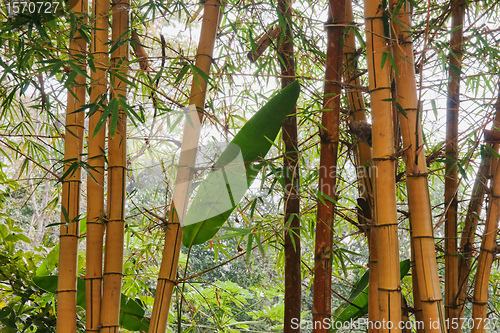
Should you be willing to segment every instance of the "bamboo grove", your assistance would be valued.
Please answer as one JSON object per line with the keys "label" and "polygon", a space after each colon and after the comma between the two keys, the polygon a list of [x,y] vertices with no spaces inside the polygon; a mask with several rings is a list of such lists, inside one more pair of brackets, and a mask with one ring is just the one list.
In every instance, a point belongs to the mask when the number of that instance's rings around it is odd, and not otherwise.
{"label": "bamboo grove", "polygon": [[428,0],[230,1],[70,0],[42,14],[7,1],[0,22],[0,76],[0,330],[7,332],[256,332],[263,332],[476,333],[500,331],[500,272],[499,268],[500,170],[498,161],[500,140],[500,6],[496,1]]}

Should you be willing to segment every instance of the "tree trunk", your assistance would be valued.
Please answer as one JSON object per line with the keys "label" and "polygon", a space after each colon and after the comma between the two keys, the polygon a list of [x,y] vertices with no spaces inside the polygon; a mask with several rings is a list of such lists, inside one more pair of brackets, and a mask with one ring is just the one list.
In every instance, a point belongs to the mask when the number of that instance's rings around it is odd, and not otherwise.
{"label": "tree trunk", "polygon": [[[101,300],[102,288],[103,257],[104,209],[104,176],[105,154],[105,126],[95,133],[96,126],[103,113],[103,107],[99,106],[95,113],[91,115],[89,120],[88,157],[89,172],[92,176],[87,178],[87,224],[86,247],[86,332],[98,332],[100,323]],[[91,72],[91,78],[90,103],[97,105],[105,103],[107,92],[107,77],[106,72],[109,60],[108,51],[108,17],[110,4],[108,0],[94,0],[92,6],[92,17],[93,23],[91,41],[91,50],[96,70]]]}
{"label": "tree trunk", "polygon": [[[178,262],[182,238],[182,229],[180,225],[179,215],[185,215],[185,207],[178,211],[172,203],[170,211],[171,212],[166,232],[164,247],[156,292],[150,324],[149,329],[149,333],[165,332],[173,289],[176,283]],[[217,0],[209,0],[204,3],[204,12],[199,44],[197,52],[195,66],[208,75],[210,70],[217,29],[219,20],[221,3]],[[198,116],[201,124],[205,102],[207,83],[200,75],[194,72],[193,75],[189,105],[195,105],[198,112]],[[191,161],[185,165],[192,165],[195,161],[195,155]],[[180,158],[184,158],[181,152]]]}
{"label": "tree trunk", "polygon": [[[379,321],[387,323],[381,327],[380,332],[388,332],[397,333],[401,332],[397,324],[401,317],[401,293],[400,284],[398,230],[396,202],[395,181],[394,129],[391,101],[390,65],[387,60],[382,68],[382,57],[390,53],[390,48],[387,44],[388,38],[385,34],[384,25],[383,2],[378,0],[367,0],[365,4],[365,22],[368,71],[373,123],[372,129],[373,157],[375,173],[374,177],[375,219],[375,224],[378,252],[378,284],[379,306]],[[391,330],[389,322],[394,325]]]}
{"label": "tree trunk", "polygon": [[[399,115],[401,133],[403,138],[403,145],[407,182],[412,243],[416,270],[412,273],[417,276],[419,294],[414,296],[420,300],[423,314],[422,318],[426,327],[426,332],[446,332],[445,319],[443,315],[443,302],[440,287],[435,248],[430,200],[427,179],[427,167],[424,153],[423,138],[420,120],[415,74],[412,38],[409,33],[411,29],[410,20],[411,11],[409,2],[404,1],[395,16],[392,27],[395,34],[395,41],[393,45],[393,52],[398,74],[396,74],[396,101],[406,114]],[[391,9],[395,9],[400,1],[390,0]]]}
{"label": "tree trunk", "polygon": [[[283,166],[285,171],[284,216],[284,243],[285,265],[284,324],[283,329],[284,333],[300,332],[300,327],[295,328],[292,324],[294,318],[301,319],[301,255],[300,232],[300,199],[298,191],[300,178],[299,171],[298,137],[297,128],[296,107],[282,126],[282,135],[285,148],[283,159]],[[282,73],[281,85],[283,89],[295,80],[295,66],[293,45],[292,20],[292,0],[278,0],[279,15],[283,17],[284,26],[281,27],[283,41],[278,48],[278,55]]]}
{"label": "tree trunk", "polygon": [[318,192],[322,199],[318,201],[315,246],[315,258],[313,292],[313,332],[329,332],[328,327],[324,325],[331,319],[331,290],[333,227],[334,219],[334,203],[337,198],[336,191],[336,173],[339,138],[341,88],[340,84],[343,71],[342,65],[343,59],[343,39],[346,10],[345,0],[331,0],[329,8],[329,19],[326,24],[327,34],[327,50],[324,93],[322,121],[322,128],[320,128],[320,138],[321,142],[319,176],[319,188]]}
{"label": "tree trunk", "polygon": [[[460,76],[462,59],[463,31],[463,24],[465,8],[464,0],[451,0],[452,16],[452,32],[450,41],[449,70],[449,82],[448,86],[446,140],[445,154],[448,161],[445,165],[445,207],[447,207],[445,223],[445,306],[447,318],[451,320],[460,318],[460,310],[457,304],[458,290],[458,263],[457,240],[457,215],[458,203],[457,199],[458,179],[456,163],[458,163],[458,118],[460,99]],[[461,332],[461,324],[456,330],[450,325],[450,333],[457,333]]]}
{"label": "tree trunk", "polygon": [[[115,133],[113,133],[113,115],[110,120],[108,142],[108,201],[104,264],[103,279],[103,290],[101,307],[101,332],[119,332],[119,321],[122,279],[123,275],[124,232],[125,224],[125,198],[127,161],[126,160],[127,122],[126,115],[121,105],[112,113],[118,112],[118,116]],[[113,82],[112,98],[111,102],[117,103],[120,99],[127,104],[127,83],[121,80],[118,76],[126,77],[128,69],[128,41],[114,49],[111,55],[111,82]],[[118,0],[112,3],[112,43],[118,43],[120,39],[128,39],[129,26],[129,12],[130,4],[129,0]]]}
{"label": "tree trunk", "polygon": [[[81,170],[80,166],[71,171],[72,167],[80,162],[83,147],[84,125],[84,112],[78,111],[85,104],[86,88],[86,79],[78,74],[69,86],[67,98],[66,125],[64,159],[64,172],[62,182],[61,216],[60,237],[59,272],[57,291],[57,320],[56,329],[58,333],[69,333],[76,332],[76,324],[77,320],[76,309],[78,258],[80,189],[81,183]],[[71,61],[78,61],[77,59],[85,58],[87,45],[85,41],[77,30],[69,45]],[[71,0],[70,7],[77,18],[76,25],[86,21],[87,9],[87,0]],[[85,63],[78,64],[85,72]]]}

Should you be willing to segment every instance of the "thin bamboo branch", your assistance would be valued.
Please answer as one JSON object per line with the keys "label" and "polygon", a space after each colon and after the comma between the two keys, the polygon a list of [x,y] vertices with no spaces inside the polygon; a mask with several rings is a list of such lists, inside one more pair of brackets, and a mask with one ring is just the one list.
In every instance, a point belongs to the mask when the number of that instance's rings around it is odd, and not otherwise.
{"label": "thin bamboo branch", "polygon": [[[182,237],[182,229],[180,225],[179,214],[184,216],[185,212],[184,206],[181,210],[177,210],[172,203],[170,210],[171,214],[169,218],[170,222],[166,231],[164,247],[151,319],[149,329],[149,333],[162,333],[166,331],[167,322],[173,289],[177,283],[177,270]],[[207,0],[204,4],[204,12],[199,44],[197,52],[195,66],[208,75],[210,70],[218,25],[219,21],[221,4],[218,0]],[[194,105],[198,112],[198,116],[201,124],[205,103],[205,99],[207,88],[207,83],[198,73],[193,73],[193,82],[191,86],[191,92],[189,105]],[[194,165],[194,159],[188,163],[184,165]]]}
{"label": "thin bamboo branch", "polygon": [[[62,186],[60,240],[59,265],[59,271],[57,291],[57,317],[56,332],[61,333],[76,333],[77,327],[76,301],[77,291],[78,258],[80,193],[81,179],[81,169],[79,165],[74,171],[69,173],[62,181]],[[66,126],[64,157],[64,175],[75,163],[80,161],[83,148],[84,124],[84,113],[80,110],[85,103],[86,91],[86,78],[78,74],[69,86],[67,97]],[[85,58],[87,45],[78,29],[69,45],[70,57],[74,60]],[[87,0],[70,0],[70,6],[77,19],[76,24],[80,24],[86,22]],[[85,71],[85,63],[79,63],[83,71]]]}
{"label": "thin bamboo branch", "polygon": [[[324,197],[317,202],[317,218],[315,242],[315,260],[313,290],[313,332],[329,332],[329,328],[324,325],[331,316],[331,276],[333,232],[335,202],[337,198],[336,188],[336,174],[339,140],[341,86],[330,82],[335,81],[341,81],[343,70],[342,66],[343,60],[343,46],[344,28],[346,16],[346,0],[331,0],[329,4],[329,15],[327,24],[327,50],[323,104],[322,125],[320,132],[321,145],[320,150],[319,185],[319,195]],[[318,322],[322,324],[316,326]]]}

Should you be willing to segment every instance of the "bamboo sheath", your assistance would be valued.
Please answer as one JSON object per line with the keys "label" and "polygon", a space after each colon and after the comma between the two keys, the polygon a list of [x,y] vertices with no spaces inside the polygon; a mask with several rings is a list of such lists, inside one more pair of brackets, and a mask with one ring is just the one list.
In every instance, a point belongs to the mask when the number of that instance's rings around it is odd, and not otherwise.
{"label": "bamboo sheath", "polygon": [[[394,57],[399,75],[396,75],[396,101],[405,111],[406,115],[399,115],[401,133],[403,138],[403,146],[406,169],[411,231],[417,281],[419,292],[418,297],[421,303],[425,332],[446,332],[446,328],[435,251],[431,209],[427,179],[427,167],[424,153],[422,132],[419,114],[413,52],[410,31],[410,5],[406,0],[394,17],[397,19],[393,21],[393,30],[395,34],[393,46]],[[394,10],[400,1],[391,0],[390,5]]]}
{"label": "bamboo sheath", "polygon": [[[357,165],[360,197],[366,201],[371,211],[371,221],[366,221],[365,231],[368,242],[369,250],[369,270],[370,268],[369,283],[370,286],[368,300],[368,320],[372,322],[377,321],[379,316],[378,301],[378,290],[377,251],[375,229],[372,227],[374,223],[373,200],[373,193],[372,182],[370,178],[372,158],[372,149],[366,142],[359,140],[356,146],[356,159]],[[348,87],[347,99],[352,118],[356,121],[367,121],[366,112],[364,100],[360,90],[352,88],[360,86],[359,71],[357,63],[358,52],[356,51],[355,36],[353,29],[356,29],[352,9],[352,0],[346,1],[346,15],[345,20],[351,26],[345,35],[344,48],[345,73],[344,74],[346,82],[354,87]],[[375,333],[378,331],[375,327],[371,326],[367,328],[369,333]]]}
{"label": "bamboo sheath", "polygon": [[[451,320],[460,318],[460,309],[457,303],[458,291],[458,260],[457,237],[457,218],[458,202],[457,197],[458,181],[457,168],[455,164],[458,160],[458,122],[460,99],[460,75],[462,59],[463,35],[463,26],[465,9],[464,0],[451,0],[452,18],[452,29],[456,29],[451,33],[450,42],[448,98],[447,97],[446,139],[446,145],[445,150],[446,158],[451,162],[445,164],[446,169],[445,186],[445,202],[448,208],[446,212],[445,233],[445,306],[447,318]],[[450,333],[457,333],[461,332],[461,325],[456,329],[450,325]]]}
{"label": "bamboo sheath", "polygon": [[[165,333],[173,289],[176,284],[178,263],[182,237],[182,229],[180,223],[178,214],[185,215],[185,211],[177,211],[172,203],[170,211],[171,211],[170,222],[167,227],[164,247],[152,313],[149,329],[149,333]],[[204,12],[199,44],[196,56],[195,66],[205,73],[209,74],[212,61],[213,52],[218,25],[221,5],[219,1],[215,0],[207,0],[204,4]],[[200,123],[203,117],[203,113],[207,88],[207,82],[201,77],[197,73],[193,73],[193,82],[191,87],[191,91],[189,105],[195,105],[197,109]],[[195,161],[193,160],[188,163],[185,165],[192,165]]]}
{"label": "bamboo sheath", "polygon": [[[497,156],[491,156],[492,164],[496,166],[492,183],[490,198],[490,204],[488,208],[484,233],[482,237],[481,247],[478,261],[474,284],[473,308],[472,317],[474,320],[474,327],[470,333],[482,333],[486,332],[486,325],[488,298],[488,289],[492,263],[495,259],[496,253],[496,241],[498,230],[498,222],[500,218],[500,170]],[[499,121],[500,119],[500,90],[497,101],[495,105],[496,111],[493,129],[492,132],[498,132],[500,127]],[[465,268],[468,274],[470,268],[468,263]],[[494,149],[498,152],[498,143],[494,145]],[[471,241],[472,243],[474,234],[470,234]],[[488,331],[493,326],[490,322]],[[465,275],[466,280],[468,275]]]}
{"label": "bamboo sheath", "polygon": [[[100,332],[118,332],[121,295],[121,288],[123,273],[124,233],[125,221],[125,198],[126,176],[126,143],[127,135],[126,114],[120,105],[115,133],[112,135],[110,125],[110,132],[108,138],[108,198],[107,217],[103,280],[103,288],[101,308],[101,325]],[[111,55],[111,66],[112,98],[126,101],[127,91],[127,83],[121,80],[117,75],[126,77],[128,69],[128,41],[114,49]],[[117,43],[120,39],[127,38],[129,27],[129,11],[130,5],[129,0],[118,0],[112,3],[112,43]]]}
{"label": "bamboo sheath", "polygon": [[[299,162],[296,106],[282,126],[282,135],[284,146],[283,166],[286,171],[285,177],[284,210],[284,239],[285,273],[284,316],[283,333],[300,332],[300,327],[292,326],[293,318],[301,318],[301,255],[300,232],[300,197],[298,191],[300,178],[298,166]],[[296,75],[294,58],[292,24],[292,0],[278,0],[278,8],[286,25],[280,29],[283,33],[283,42],[278,48],[278,53],[282,76],[281,83],[283,89],[294,81]]]}
{"label": "bamboo sheath", "polygon": [[[62,195],[61,204],[62,208],[60,234],[59,273],[57,291],[57,320],[56,329],[58,333],[69,333],[76,332],[76,323],[77,319],[76,312],[78,257],[80,192],[81,180],[81,168],[77,167],[74,171],[69,173],[62,181]],[[85,104],[86,88],[86,79],[78,74],[68,88],[67,101],[67,106],[65,126],[64,174],[76,163],[80,163],[83,146],[84,126],[84,112],[79,109]],[[77,30],[69,45],[70,59],[74,61],[85,57],[87,44]],[[75,24],[85,24],[87,8],[87,0],[71,0],[70,6],[78,19]],[[85,72],[85,63],[80,63],[81,68]]]}
{"label": "bamboo sheath", "polygon": [[[94,135],[96,125],[103,113],[102,106],[89,118],[88,151],[88,159],[89,171],[92,176],[87,178],[87,225],[86,248],[86,332],[99,332],[102,280],[104,217],[104,175],[105,153],[105,128],[101,128],[99,132]],[[94,0],[92,7],[93,26],[91,40],[91,51],[96,70],[91,72],[91,80],[90,103],[104,103],[103,97],[107,94],[107,77],[106,73],[108,66],[108,30],[109,0]]]}
{"label": "bamboo sheath", "polygon": [[397,333],[402,332],[398,325],[401,318],[401,297],[399,263],[399,252],[395,184],[394,129],[392,107],[390,102],[391,96],[390,67],[388,60],[381,68],[383,52],[390,52],[384,30],[382,1],[376,0],[366,0],[365,5],[365,22],[369,85],[371,101],[373,123],[372,128],[373,154],[374,167],[376,172],[374,192],[375,206],[375,224],[378,252],[378,267],[379,321],[387,323],[378,331]]}
{"label": "bamboo sheath", "polygon": [[[470,272],[472,259],[474,248],[475,235],[480,215],[483,205],[484,198],[488,185],[492,167],[492,154],[485,151],[485,157],[479,167],[473,187],[468,209],[461,234],[459,264],[459,286],[458,305],[460,308],[460,318],[463,318],[464,308],[466,300],[468,287],[468,279]],[[500,129],[500,88],[497,101],[495,105],[495,116],[492,127],[492,132],[496,130]],[[499,143],[484,142],[488,145],[498,154],[499,149]]]}
{"label": "bamboo sheath", "polygon": [[338,83],[342,80],[343,68],[343,40],[345,27],[346,9],[346,0],[331,0],[329,4],[329,19],[326,24],[327,40],[327,49],[322,120],[322,127],[320,131],[321,144],[320,149],[319,195],[324,195],[323,202],[318,200],[315,246],[315,258],[313,292],[313,332],[329,332],[329,328],[324,325],[316,325],[317,321],[323,323],[331,318],[331,297],[332,253],[334,213],[335,205],[333,201],[337,199],[336,188],[336,174],[339,140],[340,105],[341,87]]}

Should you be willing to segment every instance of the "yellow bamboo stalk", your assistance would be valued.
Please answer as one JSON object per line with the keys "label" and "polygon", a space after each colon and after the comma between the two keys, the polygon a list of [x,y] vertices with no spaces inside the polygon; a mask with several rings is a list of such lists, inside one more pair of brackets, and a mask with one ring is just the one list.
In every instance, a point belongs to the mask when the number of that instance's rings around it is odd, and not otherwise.
{"label": "yellow bamboo stalk", "polygon": [[[172,294],[177,278],[177,272],[180,249],[182,237],[182,230],[178,215],[183,215],[185,210],[177,212],[172,202],[170,212],[171,212],[166,232],[164,247],[152,313],[149,329],[149,333],[162,333],[166,331],[167,322]],[[220,13],[221,3],[217,0],[207,0],[204,4],[204,12],[199,44],[196,56],[195,66],[205,73],[209,74],[212,61],[213,52]],[[200,123],[203,117],[203,113],[207,88],[207,82],[201,77],[197,73],[193,73],[193,82],[191,87],[191,91],[189,105],[195,105],[197,109]],[[185,165],[193,165],[195,161],[193,160]]]}
{"label": "yellow bamboo stalk", "polygon": [[[378,260],[375,229],[373,227],[375,218],[373,210],[373,194],[372,181],[370,177],[372,158],[372,148],[365,142],[359,140],[356,146],[356,158],[359,182],[359,187],[360,197],[366,201],[371,211],[371,221],[365,221],[369,224],[365,230],[369,248],[369,264],[370,274],[369,279],[368,316],[368,320],[372,322],[378,321],[379,316],[378,297]],[[357,62],[358,53],[356,47],[354,29],[356,28],[352,9],[352,0],[346,1],[346,23],[352,26],[348,30],[345,36],[344,46],[345,76],[346,83],[351,85],[347,91],[347,99],[350,112],[353,120],[367,122],[364,99],[361,92],[357,87],[361,87],[359,76],[359,70]],[[368,326],[368,333],[377,333],[378,330],[373,326]]]}
{"label": "yellow bamboo stalk", "polygon": [[[98,332],[100,323],[102,280],[104,217],[104,185],[105,143],[105,128],[103,127],[98,133],[94,133],[98,120],[102,117],[103,110],[101,106],[89,119],[88,156],[89,171],[93,177],[88,177],[87,184],[87,225],[86,248],[86,332]],[[109,0],[93,0],[92,15],[93,20],[91,42],[91,51],[96,71],[91,71],[91,84],[90,103],[100,103],[107,90],[107,79],[106,71],[108,67],[108,28]]]}
{"label": "yellow bamboo stalk", "polygon": [[[412,42],[410,20],[411,9],[409,4],[406,0],[399,9],[392,26],[395,33],[393,48],[394,57],[398,73],[396,77],[396,101],[405,111],[406,115],[399,115],[400,126],[403,139],[403,146],[406,169],[412,243],[415,263],[417,281],[419,293],[418,297],[421,303],[426,332],[445,332],[446,328],[443,310],[443,301],[441,293],[435,251],[430,200],[427,179],[427,171],[419,113]],[[401,1],[391,0],[390,4],[393,10]]]}
{"label": "yellow bamboo stalk", "polygon": [[[469,276],[471,268],[471,263],[475,246],[474,245],[477,227],[490,177],[495,165],[492,161],[492,154],[485,151],[485,157],[478,169],[472,191],[466,216],[461,234],[459,265],[459,286],[458,305],[460,308],[460,318],[463,318],[469,283]],[[498,142],[488,142],[487,133],[499,133],[500,125],[500,89],[499,89],[497,101],[495,105],[495,115],[491,131],[485,130],[485,143],[492,148],[494,152],[498,153],[500,146]]]}
{"label": "yellow bamboo stalk", "polygon": [[[127,132],[126,115],[121,106],[118,106],[118,118],[115,132],[112,136],[110,125],[110,133],[108,137],[108,176],[107,217],[103,279],[103,288],[101,308],[101,325],[100,332],[118,332],[121,295],[121,288],[123,273],[124,231],[125,223],[125,196],[126,174],[126,146]],[[112,98],[126,101],[127,91],[127,83],[121,80],[116,74],[126,77],[128,69],[128,41],[114,49],[111,55]],[[129,0],[118,0],[112,3],[112,43],[116,43],[121,39],[126,38],[129,30],[129,12],[130,4]]]}
{"label": "yellow bamboo stalk", "polygon": [[[62,181],[62,191],[61,208],[62,206],[60,234],[59,274],[57,292],[57,320],[56,329],[58,333],[69,333],[76,332],[77,317],[76,312],[77,279],[78,265],[79,219],[80,190],[81,182],[81,168],[77,167],[74,171],[69,173]],[[84,125],[84,112],[79,109],[85,104],[86,88],[86,79],[78,74],[69,86],[67,97],[67,106],[65,126],[64,175],[73,164],[81,162],[81,155],[83,147]],[[69,45],[70,60],[74,61],[86,55],[86,43],[77,30]],[[71,0],[70,6],[78,19],[75,24],[85,24],[87,9],[87,0]],[[80,63],[81,68],[85,72],[85,63]]]}
{"label": "yellow bamboo stalk", "polygon": [[[488,208],[484,232],[482,240],[475,278],[474,287],[473,306],[472,317],[474,321],[474,327],[470,333],[482,333],[486,332],[488,322],[486,321],[487,317],[488,289],[492,263],[495,259],[496,255],[496,243],[500,213],[500,164],[497,156],[491,156],[492,161],[491,165],[496,165],[492,182],[492,187],[490,197],[490,204]],[[498,110],[500,106],[500,91],[496,106],[498,115]],[[500,133],[497,126],[491,133]],[[494,326],[489,323],[488,331]],[[498,144],[495,144],[495,148],[498,149]],[[498,126],[496,122],[494,124]]]}
{"label": "yellow bamboo stalk", "polygon": [[401,318],[401,298],[399,264],[399,253],[395,182],[394,128],[391,102],[388,102],[391,98],[390,66],[389,61],[385,61],[382,68],[382,58],[387,56],[391,51],[385,36],[383,18],[383,5],[381,0],[366,0],[365,5],[365,22],[369,85],[373,123],[372,130],[374,173],[375,224],[378,252],[378,283],[379,305],[379,320],[387,325],[382,325],[380,332],[401,333],[398,323]]}
{"label": "yellow bamboo stalk", "polygon": [[[452,20],[452,27],[453,31],[450,38],[449,75],[447,106],[446,131],[446,145],[445,149],[446,157],[453,162],[445,164],[446,169],[445,186],[445,202],[448,207],[446,212],[445,229],[445,307],[447,318],[452,321],[460,319],[460,309],[457,303],[459,289],[458,282],[459,278],[458,265],[457,231],[457,218],[458,202],[457,197],[458,181],[457,166],[451,163],[458,162],[458,123],[460,99],[460,74],[462,59],[463,35],[463,27],[465,8],[465,0],[451,0]],[[461,324],[457,327],[450,325],[449,333],[461,333]]]}
{"label": "yellow bamboo stalk", "polygon": [[[415,263],[415,247],[413,243],[411,245],[411,253],[412,275],[412,284],[414,304],[414,308],[415,320],[420,323],[424,323],[423,311],[422,310],[422,303],[420,297],[420,290],[418,282],[418,276],[417,269]],[[416,333],[425,333],[425,327],[421,326],[422,325],[417,325],[416,329]],[[410,234],[411,242],[413,242],[413,236]]]}

